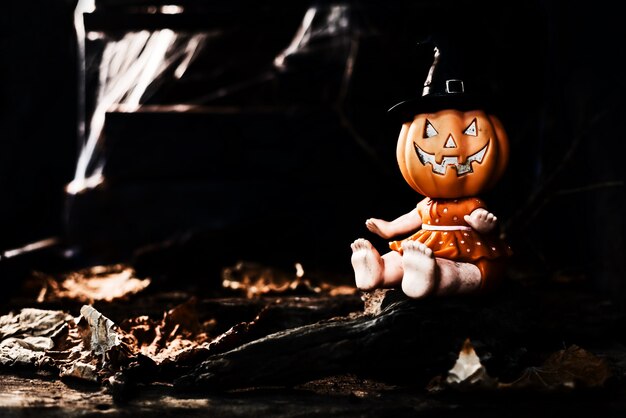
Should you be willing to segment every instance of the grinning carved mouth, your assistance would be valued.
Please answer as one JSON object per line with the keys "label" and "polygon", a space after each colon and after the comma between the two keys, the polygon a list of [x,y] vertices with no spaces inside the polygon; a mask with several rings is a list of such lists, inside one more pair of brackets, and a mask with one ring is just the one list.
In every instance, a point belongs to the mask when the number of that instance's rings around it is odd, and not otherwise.
{"label": "grinning carved mouth", "polygon": [[461,164],[458,161],[458,157],[454,156],[453,157],[449,156],[443,157],[441,163],[436,163],[435,156],[436,155],[428,153],[423,150],[414,142],[414,147],[420,161],[424,166],[428,163],[431,164],[433,173],[445,175],[448,166],[455,167],[458,177],[474,171],[471,164],[474,161],[481,163],[484,157],[489,144],[487,144],[479,151],[471,155],[466,159],[465,163]]}

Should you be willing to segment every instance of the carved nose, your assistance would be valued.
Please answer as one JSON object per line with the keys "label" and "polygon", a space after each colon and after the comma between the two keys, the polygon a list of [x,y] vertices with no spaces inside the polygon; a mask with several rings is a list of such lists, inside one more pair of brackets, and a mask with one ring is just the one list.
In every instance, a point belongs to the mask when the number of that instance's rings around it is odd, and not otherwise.
{"label": "carved nose", "polygon": [[444,148],[457,148],[457,146],[453,138],[452,134],[450,134],[446,141],[444,145]]}

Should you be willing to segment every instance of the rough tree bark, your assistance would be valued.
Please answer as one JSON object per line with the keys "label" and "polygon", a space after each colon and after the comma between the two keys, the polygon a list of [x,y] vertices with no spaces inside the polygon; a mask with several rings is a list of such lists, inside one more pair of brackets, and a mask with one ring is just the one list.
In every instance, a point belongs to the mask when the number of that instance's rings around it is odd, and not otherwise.
{"label": "rough tree bark", "polygon": [[190,373],[175,381],[176,387],[183,390],[215,391],[267,385],[287,386],[334,374],[351,373],[398,383],[424,384],[434,376],[444,373],[452,366],[465,339],[470,337],[483,363],[491,373],[506,379],[518,376],[525,367],[536,365],[548,354],[571,344],[589,347],[623,341],[624,337],[616,333],[626,324],[624,308],[600,297],[566,289],[526,289],[513,287],[491,296],[438,299],[409,300],[396,290],[384,291],[366,303],[366,312],[315,323],[278,332],[253,341],[227,352],[210,356]]}

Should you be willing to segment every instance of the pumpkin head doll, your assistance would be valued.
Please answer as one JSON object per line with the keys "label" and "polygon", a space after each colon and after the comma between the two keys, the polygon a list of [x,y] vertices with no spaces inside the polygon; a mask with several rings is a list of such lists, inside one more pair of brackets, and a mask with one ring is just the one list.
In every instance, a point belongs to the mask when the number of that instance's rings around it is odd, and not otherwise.
{"label": "pumpkin head doll", "polygon": [[452,75],[459,67],[443,56],[439,46],[433,44],[433,62],[420,97],[399,103],[389,111],[402,122],[397,144],[397,162],[404,179],[416,192],[425,197],[409,212],[392,221],[373,218],[366,220],[368,230],[386,239],[405,236],[403,239],[390,242],[391,251],[381,256],[369,241],[359,237],[352,245],[352,261],[357,287],[363,290],[400,285],[409,297],[418,298],[431,294],[451,294],[477,292],[493,288],[503,273],[504,261],[510,253],[509,247],[497,237],[497,217],[487,210],[485,203],[477,196],[494,186],[506,168],[509,150],[507,135],[500,121],[488,108],[482,98],[468,90],[464,78]]}

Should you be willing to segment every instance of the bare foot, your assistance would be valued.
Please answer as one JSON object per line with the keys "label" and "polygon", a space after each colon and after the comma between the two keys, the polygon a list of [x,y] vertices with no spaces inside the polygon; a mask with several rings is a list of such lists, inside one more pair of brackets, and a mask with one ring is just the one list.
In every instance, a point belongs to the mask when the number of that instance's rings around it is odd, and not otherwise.
{"label": "bare foot", "polygon": [[419,298],[425,296],[433,290],[435,282],[435,278],[436,262],[432,250],[425,245],[417,241],[405,241],[402,247],[403,251],[403,260],[404,275],[402,281],[402,289],[405,294],[412,298]]}
{"label": "bare foot", "polygon": [[356,286],[362,290],[371,290],[381,285],[383,281],[383,275],[384,265],[381,256],[371,243],[364,239],[360,238],[352,242],[351,246],[353,253],[351,258],[351,262],[355,273],[355,278]]}
{"label": "bare foot", "polygon": [[480,233],[487,233],[493,230],[497,223],[497,217],[483,208],[475,209],[470,215],[464,215],[464,220],[475,230]]}

